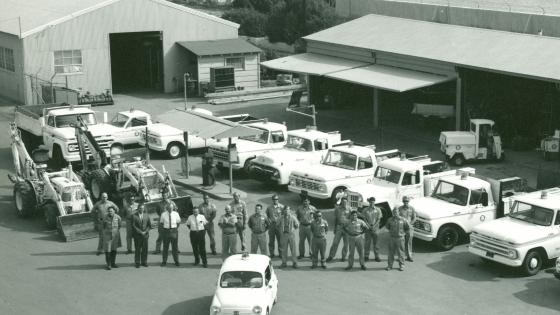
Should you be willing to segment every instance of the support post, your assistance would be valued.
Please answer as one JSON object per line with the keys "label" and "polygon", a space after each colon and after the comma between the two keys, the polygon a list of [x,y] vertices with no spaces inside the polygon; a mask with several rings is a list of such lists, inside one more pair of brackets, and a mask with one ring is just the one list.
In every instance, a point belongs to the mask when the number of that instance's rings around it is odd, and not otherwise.
{"label": "support post", "polygon": [[462,84],[461,79],[458,72],[457,71],[456,90],[456,94],[455,115],[455,129],[458,131],[462,130],[461,129],[461,120],[462,106],[461,102],[462,98]]}
{"label": "support post", "polygon": [[183,132],[183,137],[185,145],[185,153],[183,157],[181,158],[182,162],[183,173],[185,174],[185,178],[189,179],[189,172],[188,153],[189,144],[188,135],[188,131],[184,131],[186,132]]}
{"label": "support post", "polygon": [[230,136],[228,139],[228,150],[229,168],[229,194],[231,195],[233,192],[233,175],[231,153],[232,140]]}
{"label": "support post", "polygon": [[376,130],[379,126],[379,94],[378,88],[373,88],[373,125]]}
{"label": "support post", "polygon": [[187,100],[187,77],[189,76],[188,72],[185,72],[183,77],[184,85],[184,109],[186,110],[188,109]]}
{"label": "support post", "polygon": [[149,126],[146,126],[145,131],[145,157],[146,163],[150,164],[150,154],[148,140],[149,140],[148,127]]}

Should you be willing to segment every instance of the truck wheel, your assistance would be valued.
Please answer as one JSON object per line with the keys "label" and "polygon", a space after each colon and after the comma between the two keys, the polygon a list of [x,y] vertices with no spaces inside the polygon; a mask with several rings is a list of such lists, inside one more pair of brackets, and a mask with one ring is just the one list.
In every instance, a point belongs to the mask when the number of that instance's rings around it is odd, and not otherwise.
{"label": "truck wheel", "polygon": [[458,242],[459,237],[459,233],[456,228],[455,228],[451,226],[443,226],[439,231],[436,240],[438,247],[445,251],[447,251],[453,248]]}
{"label": "truck wheel", "polygon": [[59,213],[58,209],[56,205],[50,202],[46,204],[45,203],[44,208],[44,210],[43,208],[45,221],[47,228],[51,230],[57,228],[57,218],[59,214]]}
{"label": "truck wheel", "polygon": [[526,256],[521,267],[523,271],[523,273],[527,275],[528,276],[533,276],[537,274],[540,270],[543,262],[543,260],[540,253],[536,250],[531,250]]}
{"label": "truck wheel", "polygon": [[182,156],[184,151],[184,146],[181,144],[177,142],[172,142],[167,146],[166,153],[169,158],[174,159],[178,158]]}
{"label": "truck wheel", "polygon": [[464,164],[465,160],[462,154],[457,154],[456,155],[455,154],[451,160],[452,163],[457,166],[462,166]]}
{"label": "truck wheel", "polygon": [[101,199],[102,192],[109,192],[112,186],[110,178],[108,174],[103,170],[99,169],[92,172],[89,177],[89,188],[91,193],[91,197],[94,202],[96,202]]}
{"label": "truck wheel", "polygon": [[16,210],[19,217],[27,217],[31,216],[34,212],[36,205],[36,197],[35,192],[33,188],[29,182],[24,181],[15,184],[13,192],[13,197]]}
{"label": "truck wheel", "polygon": [[338,187],[334,189],[331,195],[331,201],[333,206],[336,206],[338,200],[336,196],[345,191],[346,191],[346,188],[344,187]]}
{"label": "truck wheel", "polygon": [[250,169],[251,161],[254,159],[247,159],[244,164],[243,171],[246,174],[250,174]]}

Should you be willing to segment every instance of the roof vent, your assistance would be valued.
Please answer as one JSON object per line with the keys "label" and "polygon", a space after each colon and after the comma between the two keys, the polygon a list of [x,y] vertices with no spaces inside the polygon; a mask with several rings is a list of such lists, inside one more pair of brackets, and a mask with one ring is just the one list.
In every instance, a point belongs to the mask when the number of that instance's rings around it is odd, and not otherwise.
{"label": "roof vent", "polygon": [[132,107],[129,109],[129,113],[130,111],[131,113],[135,111],[134,107]]}
{"label": "roof vent", "polygon": [[547,199],[548,192],[545,190],[544,189],[541,193],[541,199]]}
{"label": "roof vent", "polygon": [[464,172],[459,173],[461,174],[461,180],[466,180],[468,176],[468,173],[463,171]]}
{"label": "roof vent", "polygon": [[249,257],[249,252],[245,251],[241,254],[243,255],[240,257],[244,260],[248,259]]}
{"label": "roof vent", "polygon": [[400,156],[400,160],[403,161],[407,160],[406,155],[405,153],[401,153]]}
{"label": "roof vent", "polygon": [[348,143],[348,147],[353,147],[354,144],[353,141],[349,141]]}
{"label": "roof vent", "polygon": [[263,124],[264,122],[265,124],[268,123],[268,118],[264,118],[263,120]]}

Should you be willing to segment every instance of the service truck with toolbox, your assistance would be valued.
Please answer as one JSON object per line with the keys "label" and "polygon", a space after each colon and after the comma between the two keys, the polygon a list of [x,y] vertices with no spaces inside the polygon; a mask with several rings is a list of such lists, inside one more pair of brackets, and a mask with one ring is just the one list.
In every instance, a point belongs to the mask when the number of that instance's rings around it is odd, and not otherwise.
{"label": "service truck with toolbox", "polygon": [[272,182],[278,185],[287,185],[289,182],[289,176],[294,168],[301,165],[312,165],[319,164],[326,153],[330,148],[346,144],[349,141],[342,141],[339,131],[325,132],[317,130],[315,126],[309,126],[304,129],[290,130],[288,134],[287,142],[282,149],[264,152],[253,160],[250,165],[250,172],[253,177],[259,180],[267,182]]}
{"label": "service truck with toolbox", "polygon": [[462,240],[466,240],[474,227],[483,222],[493,220],[501,216],[503,212],[503,199],[526,189],[526,181],[517,177],[497,180],[460,170],[457,174],[440,178],[431,195],[427,197],[415,198],[410,201],[410,205],[414,207],[418,218],[414,223],[414,237],[426,241],[433,241],[441,250],[450,250]]}
{"label": "service truck with toolbox", "polygon": [[531,276],[539,272],[544,263],[560,256],[560,187],[553,188],[512,196],[505,205],[506,213],[505,217],[478,225],[473,230],[470,241],[469,251],[487,261],[492,261],[512,267],[519,267],[524,274]]}

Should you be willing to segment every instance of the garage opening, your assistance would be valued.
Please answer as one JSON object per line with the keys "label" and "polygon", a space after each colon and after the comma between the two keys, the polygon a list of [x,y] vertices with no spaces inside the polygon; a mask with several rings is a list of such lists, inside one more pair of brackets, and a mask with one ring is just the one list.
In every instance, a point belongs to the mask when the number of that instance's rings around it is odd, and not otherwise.
{"label": "garage opening", "polygon": [[114,93],[118,93],[136,91],[152,91],[163,92],[163,64],[162,41],[162,32],[155,31],[153,32],[144,32],[116,33],[110,34],[110,52],[111,62],[112,84]]}

